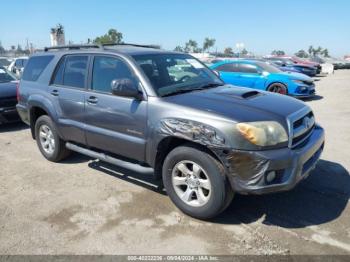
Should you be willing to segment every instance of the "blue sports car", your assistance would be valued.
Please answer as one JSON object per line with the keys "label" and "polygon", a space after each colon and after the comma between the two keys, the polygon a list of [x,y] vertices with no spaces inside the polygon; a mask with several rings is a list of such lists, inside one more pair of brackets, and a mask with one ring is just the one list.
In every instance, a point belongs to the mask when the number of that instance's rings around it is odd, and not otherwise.
{"label": "blue sports car", "polygon": [[217,71],[223,81],[229,84],[268,91],[292,96],[300,98],[313,96],[315,93],[315,89],[314,80],[304,74],[284,72],[272,65],[265,62],[249,60],[237,60],[235,61],[222,61],[211,66],[211,69]]}

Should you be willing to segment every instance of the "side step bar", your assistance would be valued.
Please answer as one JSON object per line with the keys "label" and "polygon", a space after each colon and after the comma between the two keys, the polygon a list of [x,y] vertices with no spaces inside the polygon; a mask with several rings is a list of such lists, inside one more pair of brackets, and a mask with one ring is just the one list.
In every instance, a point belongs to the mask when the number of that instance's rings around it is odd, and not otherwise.
{"label": "side step bar", "polygon": [[153,171],[153,169],[149,167],[144,167],[140,165],[125,161],[112,157],[103,153],[101,153],[82,147],[76,145],[71,143],[67,142],[65,146],[70,150],[77,152],[102,161],[127,169],[140,172],[147,172]]}

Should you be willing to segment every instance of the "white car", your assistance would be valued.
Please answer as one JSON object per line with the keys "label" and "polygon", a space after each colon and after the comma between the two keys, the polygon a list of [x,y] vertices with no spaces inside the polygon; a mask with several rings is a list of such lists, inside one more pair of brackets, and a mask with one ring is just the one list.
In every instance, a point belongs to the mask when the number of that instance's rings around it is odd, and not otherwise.
{"label": "white car", "polygon": [[8,67],[7,69],[11,72],[15,74],[19,77],[22,75],[23,71],[24,68],[28,60],[28,57],[16,57]]}
{"label": "white car", "polygon": [[6,57],[0,57],[0,67],[3,67],[7,69],[9,65],[10,65],[13,60],[13,59]]}

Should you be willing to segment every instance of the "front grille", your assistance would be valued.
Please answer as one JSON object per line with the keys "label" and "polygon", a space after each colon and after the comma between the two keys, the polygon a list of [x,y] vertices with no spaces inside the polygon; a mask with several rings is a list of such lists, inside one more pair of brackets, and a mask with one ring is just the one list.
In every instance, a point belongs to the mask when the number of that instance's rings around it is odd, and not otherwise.
{"label": "front grille", "polygon": [[15,107],[17,103],[17,102],[16,98],[0,98],[0,108],[13,107]]}
{"label": "front grille", "polygon": [[298,118],[292,123],[291,128],[292,128],[291,133],[292,137],[291,138],[291,144],[292,148],[294,148],[306,141],[312,133],[315,127],[315,122],[314,115],[312,111],[309,111],[309,112]]}

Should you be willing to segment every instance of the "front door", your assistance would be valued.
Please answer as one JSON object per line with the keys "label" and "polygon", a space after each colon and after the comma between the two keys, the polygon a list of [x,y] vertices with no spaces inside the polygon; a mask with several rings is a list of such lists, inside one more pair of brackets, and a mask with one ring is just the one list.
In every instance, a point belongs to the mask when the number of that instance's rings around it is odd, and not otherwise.
{"label": "front door", "polygon": [[113,56],[94,56],[91,73],[90,88],[86,96],[85,105],[86,133],[87,144],[91,147],[110,152],[140,161],[144,161],[145,157],[145,151],[147,124],[147,101],[140,100],[130,97],[122,97],[111,94],[111,84],[113,80],[128,79],[134,81],[135,87],[139,87],[139,82],[126,62],[121,58]]}

